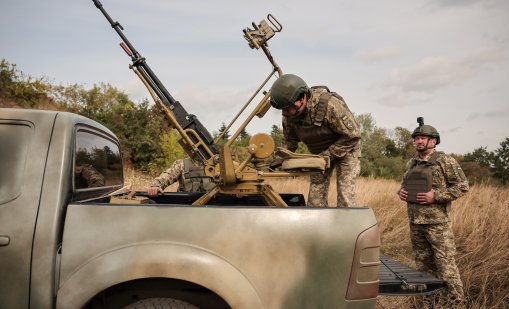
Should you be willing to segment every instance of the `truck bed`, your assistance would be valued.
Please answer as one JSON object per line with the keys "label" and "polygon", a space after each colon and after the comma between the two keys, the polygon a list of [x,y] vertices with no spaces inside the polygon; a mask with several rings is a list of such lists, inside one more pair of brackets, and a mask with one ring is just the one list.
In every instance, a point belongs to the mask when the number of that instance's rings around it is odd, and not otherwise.
{"label": "truck bed", "polygon": [[[380,260],[379,281],[380,279],[379,292],[380,295],[393,296],[405,296],[433,294],[443,289],[447,286],[443,281],[432,276],[409,267],[395,260],[388,256],[381,255]],[[202,193],[183,193],[173,192],[151,198],[150,202],[156,204],[191,204],[203,195]],[[246,196],[239,198],[234,196],[222,195],[218,195],[209,201],[209,205],[233,206],[238,205],[263,205],[263,199],[259,196]],[[304,197],[300,194],[281,194],[282,197],[289,206],[304,206],[305,202]],[[146,196],[146,192],[137,192],[137,196]],[[95,202],[107,202],[107,198]]]}
{"label": "truck bed", "polygon": [[[103,290],[118,283],[151,278],[171,278],[188,281],[208,288],[233,307],[244,308],[295,308],[313,304],[326,308],[338,307],[372,308],[376,299],[345,300],[359,235],[371,230],[376,231],[376,220],[370,208],[335,208],[232,206],[192,206],[180,204],[148,204],[142,205],[112,204],[88,201],[68,205],[62,247],[58,300],[58,305],[81,303]],[[170,193],[158,198],[176,202],[176,198],[185,198],[186,194]],[[370,244],[363,258],[377,253]],[[363,280],[370,273],[368,268],[359,275]],[[93,278],[97,281],[93,284],[82,284]]]}
{"label": "truck bed", "polygon": [[[234,206],[238,205],[247,206],[264,206],[264,201],[261,195],[246,195],[242,197],[237,197],[233,195],[221,195],[219,194],[208,201],[207,205],[228,206]],[[171,204],[190,205],[195,201],[201,197],[204,193],[194,193],[172,192],[150,198],[151,203],[162,204]],[[303,194],[280,194],[282,198],[288,206],[305,206],[305,200]],[[136,196],[147,196],[145,192],[137,192]]]}
{"label": "truck bed", "polygon": [[[409,267],[395,260],[388,256],[380,255],[380,262],[379,281],[380,279],[379,292],[380,295],[403,296],[433,294],[447,287],[443,281],[432,276]],[[222,205],[235,205],[241,202],[245,205],[262,205],[263,202],[260,197],[252,196],[247,196],[239,200],[235,197],[229,196],[218,196],[210,201],[211,204]],[[203,195],[200,193],[191,194],[187,193],[173,193],[169,195],[163,195],[152,199],[152,201],[163,204],[168,202],[169,196],[173,202],[177,201],[181,203],[191,203]],[[299,194],[282,194],[282,197],[289,206],[304,206],[305,202],[304,197]],[[139,192],[138,195],[143,195],[143,192]]]}

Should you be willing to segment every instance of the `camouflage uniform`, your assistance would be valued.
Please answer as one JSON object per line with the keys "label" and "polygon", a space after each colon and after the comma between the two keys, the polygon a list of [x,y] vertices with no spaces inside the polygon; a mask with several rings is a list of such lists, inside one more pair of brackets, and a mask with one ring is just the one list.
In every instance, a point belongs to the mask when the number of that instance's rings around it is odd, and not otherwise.
{"label": "camouflage uniform", "polygon": [[434,195],[435,203],[424,205],[413,203],[407,203],[412,245],[415,255],[415,259],[418,270],[430,273],[445,281],[448,287],[447,308],[456,307],[462,307],[464,303],[464,295],[463,286],[455,259],[456,250],[450,217],[451,202],[465,194],[469,189],[467,178],[455,159],[441,152],[434,152],[424,158],[417,156],[411,159],[407,164],[402,187],[404,187],[410,171],[420,165],[426,165],[431,169],[432,181],[432,187],[435,191]]}
{"label": "camouflage uniform", "polygon": [[160,187],[163,189],[177,181],[179,182],[178,192],[205,192],[215,186],[215,185],[210,177],[205,176],[203,169],[203,165],[198,161],[193,160],[190,158],[176,160],[168,169],[155,178],[151,185],[153,187]]}
{"label": "camouflage uniform", "polygon": [[101,187],[105,185],[105,179],[103,175],[96,169],[90,164],[83,164],[75,167],[75,184],[76,188],[84,188]]}
{"label": "camouflage uniform", "polygon": [[311,176],[311,183],[308,198],[308,206],[327,206],[328,190],[333,170],[336,169],[337,177],[337,206],[343,206],[347,207],[356,205],[356,178],[360,172],[361,137],[359,126],[343,99],[339,95],[329,92],[326,87],[311,87],[308,100],[307,111],[304,117],[292,118],[283,116],[283,131],[284,135],[283,146],[292,151],[296,151],[299,140],[306,144],[311,153],[330,157],[331,167],[322,174],[315,174]]}

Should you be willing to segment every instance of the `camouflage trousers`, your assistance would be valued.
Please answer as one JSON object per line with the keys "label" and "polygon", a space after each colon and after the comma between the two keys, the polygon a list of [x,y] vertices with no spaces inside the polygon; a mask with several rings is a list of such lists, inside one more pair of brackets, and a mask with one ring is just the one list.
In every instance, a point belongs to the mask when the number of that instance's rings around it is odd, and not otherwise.
{"label": "camouflage trousers", "polygon": [[310,186],[307,205],[310,206],[328,206],[328,194],[331,176],[333,175],[333,171],[336,170],[337,194],[337,206],[345,207],[356,206],[356,179],[360,173],[360,160],[349,153],[342,158],[331,162],[331,167],[322,174],[314,174],[310,176]]}
{"label": "camouflage trousers", "polygon": [[[447,222],[436,224],[416,224],[410,223],[411,240],[415,256],[416,268],[421,271],[429,273],[446,282],[447,286],[447,294],[438,301],[436,297],[430,296],[424,297],[424,302],[433,304],[442,303],[448,308],[464,308],[465,300],[463,286],[455,259],[456,248],[451,223]],[[441,305],[435,308],[441,308]],[[436,307],[432,305],[431,308]]]}

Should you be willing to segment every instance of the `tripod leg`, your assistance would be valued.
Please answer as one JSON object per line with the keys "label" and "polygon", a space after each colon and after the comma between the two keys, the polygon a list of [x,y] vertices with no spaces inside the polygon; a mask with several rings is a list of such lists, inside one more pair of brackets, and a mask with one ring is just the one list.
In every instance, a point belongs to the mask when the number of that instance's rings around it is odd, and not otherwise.
{"label": "tripod leg", "polygon": [[263,185],[261,192],[263,197],[265,201],[268,206],[282,206],[286,207],[288,206],[278,193],[273,190],[269,185]]}
{"label": "tripod leg", "polygon": [[201,206],[206,204],[215,194],[219,192],[220,189],[219,186],[215,186],[214,188],[206,193],[201,197],[194,202],[193,203],[192,205],[197,206]]}

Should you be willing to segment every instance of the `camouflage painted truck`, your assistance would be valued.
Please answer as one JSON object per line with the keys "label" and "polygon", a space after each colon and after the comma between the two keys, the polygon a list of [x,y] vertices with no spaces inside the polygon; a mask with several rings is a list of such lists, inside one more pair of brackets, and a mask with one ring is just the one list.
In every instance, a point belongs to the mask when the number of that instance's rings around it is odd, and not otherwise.
{"label": "camouflage painted truck", "polygon": [[218,195],[203,206],[190,206],[201,194],[167,193],[146,204],[148,198],[138,192],[138,204],[126,199],[124,203],[110,194],[123,187],[122,163],[118,140],[111,131],[94,121],[72,113],[15,109],[0,109],[0,278],[0,308],[144,308],[149,305],[160,304],[164,308],[373,308],[379,288],[379,229],[372,210],[368,208],[306,208],[302,194],[283,194],[282,198],[290,207],[263,206],[263,199],[256,195],[242,196]]}

